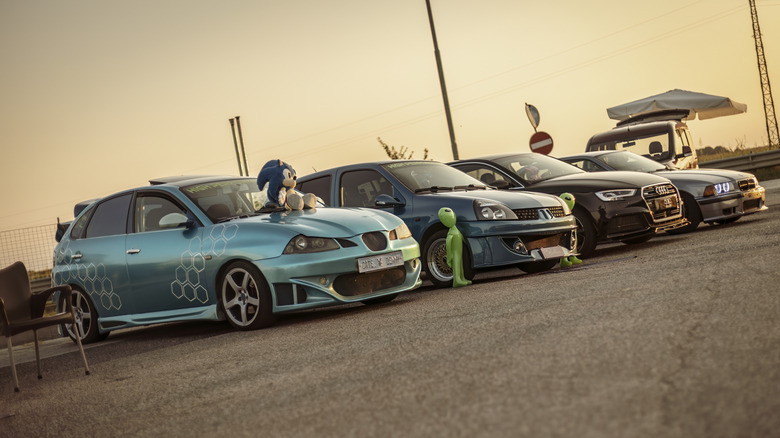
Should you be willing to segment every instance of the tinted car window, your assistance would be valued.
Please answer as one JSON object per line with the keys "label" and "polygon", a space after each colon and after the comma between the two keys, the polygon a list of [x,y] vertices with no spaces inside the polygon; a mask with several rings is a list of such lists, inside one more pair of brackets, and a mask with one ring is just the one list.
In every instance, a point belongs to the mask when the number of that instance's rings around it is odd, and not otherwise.
{"label": "tinted car window", "polygon": [[347,172],[342,175],[340,183],[340,201],[342,206],[353,207],[375,207],[375,198],[380,194],[387,194],[392,196],[393,192],[392,185],[378,172],[374,170],[360,170],[358,171]]}
{"label": "tinted car window", "polygon": [[72,227],[70,235],[72,239],[79,239],[83,237],[84,232],[86,224],[91,214],[91,210],[80,217]]}
{"label": "tinted car window", "polygon": [[310,193],[321,198],[326,205],[331,205],[330,191],[331,183],[331,176],[329,175],[324,177],[318,178],[302,183],[298,183],[296,187],[299,190],[304,193]]}
{"label": "tinted car window", "polygon": [[143,195],[138,197],[137,196],[134,214],[134,232],[140,232],[157,231],[162,229],[159,223],[164,216],[171,213],[180,213],[186,215],[186,210],[167,198],[159,195]]}
{"label": "tinted car window", "polygon": [[493,185],[498,181],[506,181],[511,188],[517,185],[511,181],[508,181],[502,174],[490,166],[476,163],[467,163],[469,164],[457,165],[457,169],[482,182],[487,185]]}
{"label": "tinted car window", "polygon": [[532,182],[536,182],[571,174],[582,173],[583,171],[559,160],[540,154],[521,154],[495,159],[496,163],[512,171],[520,178],[525,181]]}
{"label": "tinted car window", "polygon": [[109,199],[97,205],[86,229],[85,237],[89,238],[114,235],[125,233],[129,206],[131,198],[131,194],[124,195]]}
{"label": "tinted car window", "polygon": [[570,164],[576,167],[589,172],[595,172],[602,171],[606,170],[596,163],[590,160],[584,159],[573,161],[566,161]]}

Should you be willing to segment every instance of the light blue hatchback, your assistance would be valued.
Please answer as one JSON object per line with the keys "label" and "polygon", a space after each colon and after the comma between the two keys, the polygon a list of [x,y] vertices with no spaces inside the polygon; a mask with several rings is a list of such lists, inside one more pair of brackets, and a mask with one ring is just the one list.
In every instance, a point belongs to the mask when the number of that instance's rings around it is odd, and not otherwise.
{"label": "light blue hatchback", "polygon": [[[75,219],[61,233],[54,255],[52,285],[68,284],[74,289],[73,303],[77,311],[79,335],[84,343],[104,339],[111,330],[141,325],[186,320],[228,320],[236,329],[254,329],[272,325],[278,313],[355,302],[370,304],[389,302],[400,293],[420,286],[420,249],[404,222],[392,214],[371,209],[336,209],[323,206],[310,210],[294,211],[261,209],[267,199],[253,178],[227,177],[176,177],[152,181],[152,185],[124,191],[76,208]],[[67,334],[75,339],[70,326]]]}

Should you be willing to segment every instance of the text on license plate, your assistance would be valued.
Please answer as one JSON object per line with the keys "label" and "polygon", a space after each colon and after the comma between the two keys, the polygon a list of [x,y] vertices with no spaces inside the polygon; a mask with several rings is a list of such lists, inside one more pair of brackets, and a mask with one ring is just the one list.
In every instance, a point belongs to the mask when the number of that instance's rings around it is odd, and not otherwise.
{"label": "text on license plate", "polygon": [[395,251],[395,252],[373,256],[365,257],[357,259],[358,267],[358,271],[361,273],[390,268],[391,267],[400,266],[404,264],[403,256],[401,251]]}
{"label": "text on license plate", "polygon": [[660,199],[656,199],[656,209],[659,210],[671,209],[677,207],[677,198],[673,196],[669,196],[671,197],[667,197]]}

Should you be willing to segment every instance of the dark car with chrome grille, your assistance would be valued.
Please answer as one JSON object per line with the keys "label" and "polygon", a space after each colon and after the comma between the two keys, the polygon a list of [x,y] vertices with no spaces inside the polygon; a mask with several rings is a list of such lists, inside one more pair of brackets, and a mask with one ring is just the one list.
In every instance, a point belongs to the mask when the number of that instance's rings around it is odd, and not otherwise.
{"label": "dark car with chrome grille", "polygon": [[489,185],[510,191],[538,192],[556,195],[571,193],[577,198],[573,212],[578,225],[577,248],[582,257],[592,256],[598,242],[616,241],[631,244],[646,242],[658,232],[683,227],[686,223],[681,210],[681,201],[677,188],[667,179],[659,176],[634,172],[612,172],[595,174],[589,173],[554,158],[536,153],[511,153],[460,160],[448,164]]}
{"label": "dark car with chrome grille", "polygon": [[669,231],[673,233],[694,231],[702,222],[708,224],[724,224],[733,222],[745,215],[767,210],[765,189],[760,185],[753,174],[739,171],[707,168],[680,170],[668,163],[663,164],[646,157],[624,150],[607,150],[605,151],[589,152],[560,158],[561,160],[589,172],[620,171],[631,171],[651,173],[669,179],[679,190],[683,203],[684,215],[689,224],[684,227]]}
{"label": "dark car with chrome grille", "polygon": [[452,271],[446,260],[446,240],[449,229],[439,222],[438,210],[448,206],[456,213],[456,225],[465,238],[464,277],[472,279],[476,270],[501,266],[515,266],[530,273],[551,269],[561,258],[574,254],[576,223],[567,205],[558,197],[545,194],[512,192],[497,190],[443,163],[418,160],[388,160],[388,161],[349,165],[318,172],[297,178],[297,188],[303,192],[316,194],[328,205],[334,207],[368,207],[388,211],[403,219],[422,249],[423,268],[428,279],[438,287],[452,284]]}

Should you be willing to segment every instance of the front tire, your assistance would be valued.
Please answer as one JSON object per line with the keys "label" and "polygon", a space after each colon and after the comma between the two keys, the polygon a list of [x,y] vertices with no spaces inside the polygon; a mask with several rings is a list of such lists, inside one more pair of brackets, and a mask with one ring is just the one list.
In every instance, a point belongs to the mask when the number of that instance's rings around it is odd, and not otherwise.
{"label": "front tire", "polygon": [[577,250],[579,253],[579,258],[586,258],[593,255],[597,242],[596,227],[592,218],[589,212],[583,208],[576,208],[572,212],[575,218],[577,226]]}
{"label": "front tire", "polygon": [[687,193],[681,193],[683,205],[683,211],[685,219],[687,219],[689,223],[685,226],[667,231],[668,234],[681,234],[694,231],[699,225],[702,220],[702,214],[694,197]]}
{"label": "front tire", "polygon": [[220,281],[220,304],[230,324],[238,330],[250,330],[268,327],[276,321],[272,311],[272,304],[271,295],[265,279],[258,268],[251,263],[240,261],[229,264]]}
{"label": "front tire", "polygon": [[[447,258],[446,241],[448,230],[444,229],[436,232],[425,241],[423,253],[423,266],[429,280],[437,287],[447,287],[452,286],[453,278],[452,268],[447,263]],[[474,274],[472,267],[471,257],[464,241],[464,245],[462,258],[463,262],[464,278],[468,280],[473,280]]]}
{"label": "front tire", "polygon": [[[98,314],[92,301],[88,294],[78,288],[72,288],[71,301],[76,317],[76,325],[82,344],[87,344],[100,341],[104,339],[108,336],[108,332],[100,334],[98,326]],[[75,342],[77,336],[74,332],[72,324],[63,324],[61,327],[63,332]],[[60,297],[60,308],[65,310],[65,297]]]}

